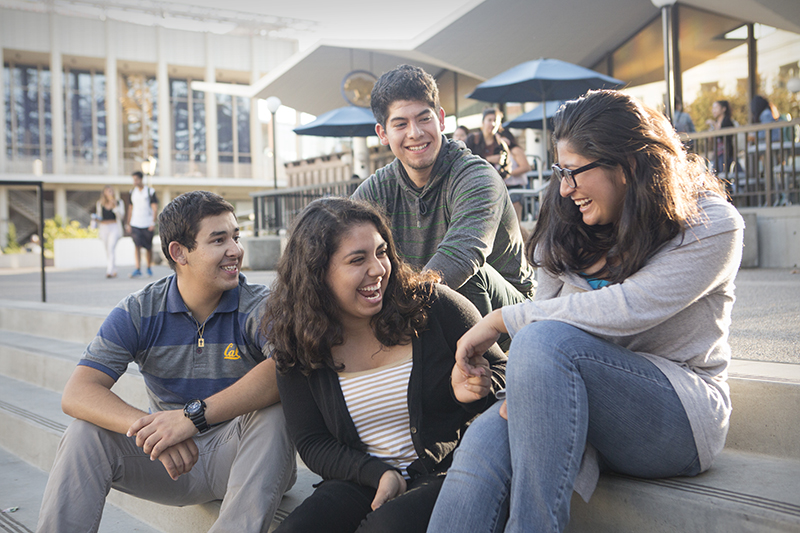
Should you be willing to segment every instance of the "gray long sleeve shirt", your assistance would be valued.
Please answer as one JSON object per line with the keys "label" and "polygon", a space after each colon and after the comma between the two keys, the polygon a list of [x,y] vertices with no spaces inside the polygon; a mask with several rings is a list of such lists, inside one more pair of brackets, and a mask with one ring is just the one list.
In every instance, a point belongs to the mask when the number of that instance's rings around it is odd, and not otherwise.
{"label": "gray long sleeve shirt", "polygon": [[[539,320],[556,320],[569,324],[640,354],[655,364],[669,379],[684,406],[692,428],[702,470],[707,470],[724,445],[728,429],[731,405],[727,374],[731,353],[728,338],[734,295],[734,281],[742,256],[744,221],[736,209],[721,197],[709,193],[699,201],[704,219],[669,242],[650,259],[644,267],[621,283],[595,290],[579,275],[569,273],[556,277],[540,268],[535,300],[502,308],[503,321],[512,337],[525,325]],[[597,466],[589,448],[574,488],[587,500],[597,481]]]}
{"label": "gray long sleeve shirt", "polygon": [[494,168],[483,159],[474,155],[460,143],[443,139],[443,144],[427,184],[421,190],[415,187],[398,159],[377,171],[354,192],[353,198],[372,202],[380,206],[391,221],[393,235],[399,252],[406,261],[416,267],[441,272],[445,284],[457,290],[487,262],[521,293],[527,296],[534,294],[533,268],[525,260],[523,242],[518,222],[505,186]]}

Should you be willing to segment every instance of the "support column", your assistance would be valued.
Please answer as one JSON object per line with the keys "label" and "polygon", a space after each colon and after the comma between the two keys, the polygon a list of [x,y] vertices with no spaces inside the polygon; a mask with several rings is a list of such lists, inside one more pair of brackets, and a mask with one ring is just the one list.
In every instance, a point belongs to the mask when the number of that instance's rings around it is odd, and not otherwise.
{"label": "support column", "polygon": [[[219,176],[218,152],[217,117],[216,93],[209,91],[205,91],[206,133],[206,157],[207,163],[206,176],[215,178]],[[215,68],[213,54],[213,45],[212,41],[213,37],[211,33],[205,32],[206,56],[205,81],[209,83],[215,83]]]}
{"label": "support column", "polygon": [[[352,137],[353,157],[353,173],[364,179],[369,178],[369,153],[367,145],[367,141],[365,137]],[[344,176],[346,180],[351,178],[353,176]]]}
{"label": "support column", "polygon": [[673,113],[675,90],[675,50],[673,20],[674,22],[673,13],[675,0],[652,0],[654,5],[660,7],[662,16],[662,29],[664,60],[665,89],[664,104],[664,114],[672,121]]}
{"label": "support column", "polygon": [[[264,142],[261,124],[259,119],[258,106],[259,99],[255,98],[250,98],[250,144],[251,166],[251,175],[254,180],[260,180],[264,179],[264,160],[263,156],[264,148]],[[258,69],[258,65],[259,51],[264,45],[263,39],[256,36],[251,36],[251,70],[250,81],[251,85],[255,84],[260,78],[260,73]]]}
{"label": "support column", "polygon": [[674,91],[671,105],[673,106],[672,113],[674,113],[674,103],[677,98],[683,101],[682,76],[681,58],[680,49],[680,4],[676,4],[672,9],[672,50],[673,72]]}
{"label": "support column", "polygon": [[63,68],[58,29],[57,16],[54,12],[49,12],[50,53],[51,95],[53,167],[53,174],[64,174],[66,169],[65,158],[65,134],[63,80]]}
{"label": "support column", "polygon": [[171,188],[167,187],[162,189],[159,193],[159,204],[161,209],[169,203],[173,198],[173,194]]}
{"label": "support column", "polygon": [[65,185],[58,185],[54,191],[54,215],[59,216],[65,224],[69,222],[68,218],[67,201],[67,193]]}
{"label": "support column", "polygon": [[157,71],[156,75],[158,88],[158,117],[159,137],[158,160],[157,168],[160,176],[165,177],[172,177],[172,144],[173,134],[171,124],[171,109],[169,93],[169,79],[166,52],[167,48],[166,39],[166,28],[159,26],[157,30]]}
{"label": "support column", "polygon": [[108,18],[105,22],[106,42],[105,78],[106,122],[108,174],[116,177],[121,174],[119,153],[120,141],[119,113],[120,105],[118,95],[118,77],[115,41],[112,21]]}
{"label": "support column", "polygon": [[[0,127],[2,131],[0,135],[0,174],[7,172],[7,157],[6,152],[7,148],[6,137],[6,120],[5,103],[0,106]],[[3,239],[5,238],[5,232],[2,228],[3,219],[0,211],[0,248],[5,247]],[[0,68],[0,87],[5,88],[6,81],[5,78],[5,69]],[[4,48],[4,42],[2,34],[0,37],[0,56]],[[0,190],[5,190],[5,187],[0,187]],[[0,196],[0,201],[2,201],[2,196]],[[39,156],[44,159],[43,155]],[[8,107],[12,107],[10,103]]]}
{"label": "support column", "polygon": [[8,244],[8,232],[10,217],[8,194],[8,187],[4,186],[0,186],[0,249],[5,248]]}
{"label": "support column", "polygon": [[758,86],[757,81],[758,77],[757,62],[757,43],[754,32],[754,24],[750,22],[747,26],[747,43],[748,65],[747,103],[748,107],[748,124],[752,124],[752,114],[749,107],[752,100],[758,93]]}

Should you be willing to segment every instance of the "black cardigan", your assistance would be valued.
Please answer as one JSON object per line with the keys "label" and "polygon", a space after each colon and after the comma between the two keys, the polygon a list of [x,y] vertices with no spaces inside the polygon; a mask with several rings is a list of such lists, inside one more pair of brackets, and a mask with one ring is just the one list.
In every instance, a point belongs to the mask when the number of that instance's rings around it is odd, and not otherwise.
{"label": "black cardigan", "polygon": [[[444,472],[450,465],[453,453],[469,423],[495,401],[495,392],[505,386],[506,357],[495,343],[485,355],[492,369],[492,390],[487,397],[469,404],[461,404],[454,397],[450,382],[457,340],[481,318],[474,306],[461,295],[443,285],[437,285],[434,290],[427,326],[412,342],[413,352],[408,398],[410,423],[413,443],[418,457],[408,468],[408,474],[412,479],[422,474]],[[329,368],[315,370],[306,378],[297,368],[278,376],[278,385],[290,435],[304,463],[324,479],[339,479],[377,488],[382,474],[394,467],[365,452],[367,446],[360,441],[356,428],[349,414],[336,372]]]}

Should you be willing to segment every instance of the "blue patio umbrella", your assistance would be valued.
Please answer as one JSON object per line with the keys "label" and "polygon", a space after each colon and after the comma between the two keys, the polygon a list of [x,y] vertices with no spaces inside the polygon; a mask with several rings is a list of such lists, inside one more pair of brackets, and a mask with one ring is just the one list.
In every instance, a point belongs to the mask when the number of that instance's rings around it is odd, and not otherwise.
{"label": "blue patio umbrella", "polygon": [[[610,89],[622,87],[624,82],[583,67],[559,60],[542,58],[520,64],[478,85],[467,97],[488,102],[533,102],[540,101],[546,110],[545,101],[566,100],[577,98],[589,90],[605,88]],[[543,139],[542,148],[544,161],[547,161],[547,123],[543,121]]]}
{"label": "blue patio umbrella", "polygon": [[371,110],[367,108],[352,106],[345,106],[320,115],[310,123],[293,129],[296,134],[332,137],[365,137],[376,135],[375,130],[376,121]]}
{"label": "blue patio umbrella", "polygon": [[540,106],[517,117],[503,124],[504,128],[531,129],[540,129],[543,127],[542,120],[542,111],[545,110],[545,116],[552,117],[563,103],[562,101],[548,101],[544,108]]}

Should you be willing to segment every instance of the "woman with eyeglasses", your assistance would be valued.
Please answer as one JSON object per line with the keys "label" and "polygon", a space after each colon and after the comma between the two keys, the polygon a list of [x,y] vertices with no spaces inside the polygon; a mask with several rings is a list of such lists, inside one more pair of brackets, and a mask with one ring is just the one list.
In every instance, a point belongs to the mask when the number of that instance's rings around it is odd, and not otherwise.
{"label": "woman with eyeglasses", "polygon": [[688,157],[666,117],[617,91],[597,91],[565,104],[554,117],[553,145],[558,159],[527,253],[538,269],[539,286],[534,300],[505,307],[486,316],[459,340],[455,359],[466,376],[475,372],[466,359],[486,349],[503,332],[511,333],[505,401],[488,409],[466,431],[442,489],[429,526],[428,532],[563,531],[568,524],[573,490],[588,500],[602,470],[646,478],[695,475],[707,469],[724,445],[731,407],[725,372],[730,359],[728,332],[734,296],[734,280],[741,259],[744,223],[739,213],[725,198],[722,185],[694,156]]}

